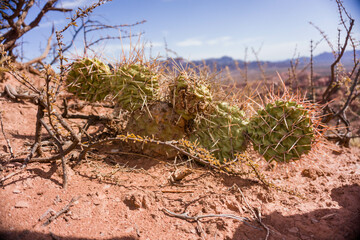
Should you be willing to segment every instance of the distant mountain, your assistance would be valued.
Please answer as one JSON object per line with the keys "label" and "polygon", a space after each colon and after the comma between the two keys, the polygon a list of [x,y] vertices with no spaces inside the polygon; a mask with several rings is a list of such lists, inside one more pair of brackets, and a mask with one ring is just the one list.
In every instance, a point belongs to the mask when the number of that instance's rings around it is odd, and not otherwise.
{"label": "distant mountain", "polygon": [[[236,61],[240,68],[244,68],[245,64],[243,60],[236,60],[228,56],[224,56],[220,58],[211,58],[202,60],[198,60],[189,62],[181,58],[174,59],[177,64],[185,66],[186,64],[191,63],[199,66],[205,64],[214,70],[215,66],[218,71],[227,67],[228,67],[230,71],[237,70]],[[247,67],[249,70],[258,68],[258,64],[265,65],[269,68],[273,68],[282,69],[290,67],[290,59],[279,61],[260,61],[259,63],[256,61],[247,62]],[[325,52],[313,57],[314,66],[319,67],[329,67],[334,62],[335,58],[333,54],[328,52]],[[353,66],[353,51],[346,51],[343,56],[341,62],[345,66]],[[300,57],[299,59],[298,68],[301,68],[307,65],[310,61],[310,57]],[[356,56],[360,56],[360,50],[356,51]]]}

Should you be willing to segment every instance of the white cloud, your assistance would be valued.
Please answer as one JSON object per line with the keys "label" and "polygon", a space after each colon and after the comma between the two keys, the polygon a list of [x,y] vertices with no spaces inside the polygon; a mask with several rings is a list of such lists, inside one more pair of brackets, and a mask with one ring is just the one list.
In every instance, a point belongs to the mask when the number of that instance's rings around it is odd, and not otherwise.
{"label": "white cloud", "polygon": [[229,44],[231,39],[231,37],[229,36],[222,36],[224,37],[220,37],[208,40],[207,42],[206,40],[206,44],[210,45],[225,44]]}
{"label": "white cloud", "polygon": [[219,45],[228,46],[234,44],[234,42],[230,36],[221,36],[223,37],[219,37],[211,39],[204,41],[197,38],[192,38],[186,39],[183,41],[177,42],[176,45],[182,47],[186,47],[201,46],[206,45],[210,46]]}
{"label": "white cloud", "polygon": [[88,6],[96,2],[95,0],[90,0],[92,1],[86,0],[67,0],[69,1],[65,1],[61,4],[63,8],[75,8],[79,7]]}
{"label": "white cloud", "polygon": [[203,43],[202,41],[197,39],[191,38],[192,39],[187,39],[183,41],[179,42],[176,43],[177,46],[184,47],[196,46],[200,46],[204,44]]}

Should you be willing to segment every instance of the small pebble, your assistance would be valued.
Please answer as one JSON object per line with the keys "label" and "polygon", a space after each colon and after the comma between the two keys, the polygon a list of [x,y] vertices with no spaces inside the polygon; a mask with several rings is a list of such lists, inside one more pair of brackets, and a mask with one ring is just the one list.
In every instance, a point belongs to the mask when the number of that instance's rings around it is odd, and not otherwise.
{"label": "small pebble", "polygon": [[20,201],[15,204],[15,208],[28,208],[29,207],[29,203],[25,201]]}
{"label": "small pebble", "polygon": [[22,192],[18,189],[14,189],[13,192],[15,194],[20,194]]}
{"label": "small pebble", "polygon": [[292,233],[296,233],[300,230],[296,227],[293,227],[287,230]]}

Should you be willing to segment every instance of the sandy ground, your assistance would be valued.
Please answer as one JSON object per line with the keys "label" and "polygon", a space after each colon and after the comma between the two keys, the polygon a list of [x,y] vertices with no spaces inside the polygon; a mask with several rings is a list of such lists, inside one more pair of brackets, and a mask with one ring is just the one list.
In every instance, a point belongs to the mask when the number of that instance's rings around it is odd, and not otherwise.
{"label": "sandy ground", "polygon": [[[70,170],[69,185],[67,189],[62,189],[62,174],[60,162],[46,163],[32,163],[21,173],[5,181],[0,188],[0,239],[129,239],[145,239],[265,239],[269,228],[269,239],[360,239],[360,148],[341,148],[327,142],[319,144],[317,150],[297,161],[289,164],[278,164],[273,170],[266,166],[265,162],[259,155],[253,154],[254,161],[258,162],[262,173],[277,186],[297,191],[302,197],[264,186],[253,175],[233,176],[215,172],[193,165],[191,174],[175,184],[169,182],[169,176],[181,165],[175,165],[173,160],[156,159],[116,152],[120,150],[114,146],[104,146],[89,156],[87,161]],[[16,102],[5,96],[0,96],[0,107],[5,132],[17,157],[26,156],[34,139],[36,111],[33,103],[24,101]],[[14,171],[19,164],[9,162],[9,151],[2,132],[0,138],[0,178]],[[167,211],[177,214],[185,214],[190,217],[206,216],[197,220],[176,217]],[[68,210],[49,223],[47,221],[66,206]],[[0,80],[0,92],[6,83],[16,83],[7,78]],[[262,225],[254,217],[261,217]]]}

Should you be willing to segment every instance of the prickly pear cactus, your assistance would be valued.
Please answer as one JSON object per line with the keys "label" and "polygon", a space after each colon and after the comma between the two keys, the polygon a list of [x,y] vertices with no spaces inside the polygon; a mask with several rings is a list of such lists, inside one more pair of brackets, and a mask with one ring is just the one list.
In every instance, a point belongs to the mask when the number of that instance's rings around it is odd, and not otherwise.
{"label": "prickly pear cactus", "polygon": [[190,141],[197,141],[199,145],[207,149],[213,153],[215,157],[219,159],[220,162],[224,162],[224,159],[228,159],[233,158],[235,153],[244,151],[246,148],[246,139],[244,133],[245,127],[247,123],[244,116],[244,112],[240,110],[237,106],[231,106],[225,102],[220,102],[215,104],[211,113],[200,118],[201,121],[195,122],[194,132],[190,135]]}
{"label": "prickly pear cactus", "polygon": [[68,87],[69,92],[73,93],[81,99],[91,101],[91,102],[104,100],[104,98],[111,92],[110,79],[109,81],[110,70],[108,66],[96,58],[92,59],[88,58],[84,58],[78,60],[73,63],[69,72],[66,80]]}
{"label": "prickly pear cactus", "polygon": [[[129,133],[133,133],[137,135],[144,136],[153,137],[156,139],[163,141],[177,140],[183,138],[185,135],[185,129],[186,121],[179,116],[168,103],[162,102],[157,102],[148,106],[148,110],[137,110],[133,112],[127,125],[125,131]],[[178,154],[174,149],[161,145],[152,144],[148,144],[143,146],[139,146],[139,143],[136,143],[134,149],[135,151],[140,149],[143,153],[153,156],[161,156],[174,157]]]}
{"label": "prickly pear cactus", "polygon": [[212,101],[212,97],[210,91],[209,86],[188,75],[184,74],[180,74],[175,80],[173,84],[170,87],[170,100],[174,107],[175,111],[185,119],[188,120],[193,119],[197,116],[198,112],[203,113]]}
{"label": "prickly pear cactus", "polygon": [[301,155],[309,152],[314,138],[313,124],[309,115],[309,111],[300,104],[293,101],[288,101],[278,100],[274,102],[267,104],[265,108],[258,111],[256,116],[251,119],[247,127],[247,131],[250,138],[254,145],[254,147],[266,160],[270,162],[274,160],[278,162],[288,162],[294,159],[299,159]]}
{"label": "prickly pear cactus", "polygon": [[133,65],[125,65],[118,69],[113,78],[115,87],[114,86],[115,98],[121,108],[131,111],[134,111],[157,100],[157,93],[159,86],[158,79],[158,75],[153,72],[147,67],[143,65]]}

